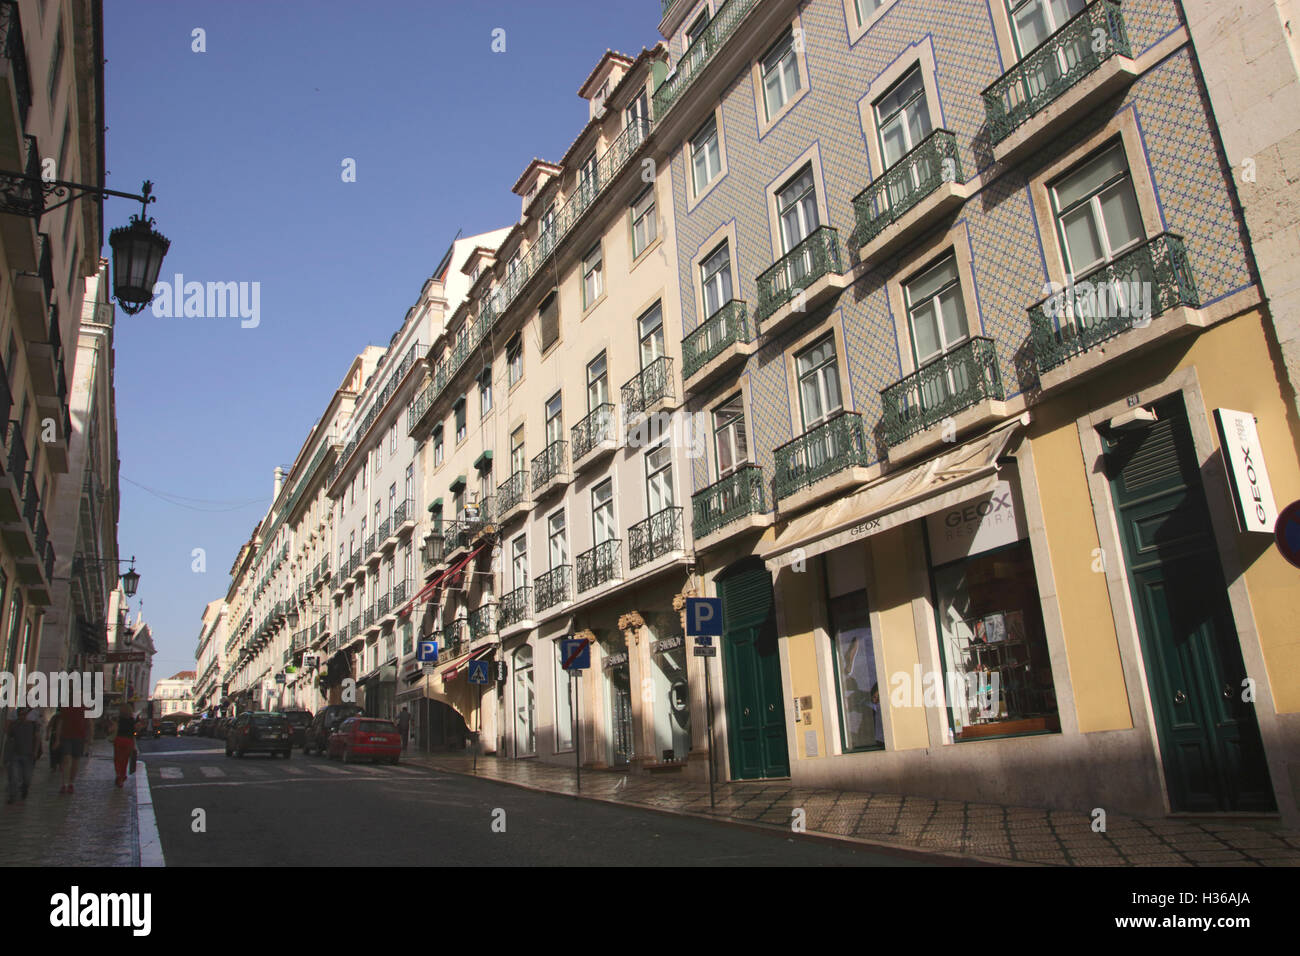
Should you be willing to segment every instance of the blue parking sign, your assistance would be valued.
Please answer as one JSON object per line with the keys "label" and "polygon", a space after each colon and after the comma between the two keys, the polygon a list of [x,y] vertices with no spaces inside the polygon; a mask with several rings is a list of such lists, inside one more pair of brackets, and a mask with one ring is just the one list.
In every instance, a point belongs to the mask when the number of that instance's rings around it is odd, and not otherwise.
{"label": "blue parking sign", "polygon": [[721,636],[723,632],[722,611],[722,603],[720,598],[686,598],[686,633],[691,636],[704,635]]}
{"label": "blue parking sign", "polygon": [[438,642],[435,640],[423,640],[418,643],[417,650],[417,661],[423,663],[437,663],[439,658],[438,651]]}

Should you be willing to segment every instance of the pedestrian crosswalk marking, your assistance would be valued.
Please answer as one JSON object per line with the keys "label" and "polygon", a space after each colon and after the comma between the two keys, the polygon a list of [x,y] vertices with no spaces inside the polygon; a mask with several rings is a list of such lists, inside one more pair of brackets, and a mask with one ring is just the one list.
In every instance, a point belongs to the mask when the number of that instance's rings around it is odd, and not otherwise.
{"label": "pedestrian crosswalk marking", "polygon": [[220,768],[211,766],[201,766],[200,771],[204,777],[215,778],[223,777],[227,774]]}
{"label": "pedestrian crosswalk marking", "polygon": [[285,767],[284,769],[287,773],[295,775],[301,775],[305,773],[304,769],[297,767]]}
{"label": "pedestrian crosswalk marking", "polygon": [[268,775],[266,770],[249,767],[245,767],[243,770],[243,774],[247,776],[264,776]]}
{"label": "pedestrian crosswalk marking", "polygon": [[160,776],[165,779],[178,779],[183,777],[183,772],[181,768],[177,767],[164,767],[160,768]]}

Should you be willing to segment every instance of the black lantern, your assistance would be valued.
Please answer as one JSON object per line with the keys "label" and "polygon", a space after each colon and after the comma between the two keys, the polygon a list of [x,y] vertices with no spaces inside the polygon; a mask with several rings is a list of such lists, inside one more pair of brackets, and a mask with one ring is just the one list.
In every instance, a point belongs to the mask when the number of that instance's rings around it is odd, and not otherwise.
{"label": "black lantern", "polygon": [[124,593],[128,597],[134,596],[137,590],[140,576],[135,570],[133,563],[128,571],[121,576],[121,581]]}
{"label": "black lantern", "polygon": [[290,628],[296,628],[299,622],[300,618],[299,614],[296,609],[291,608],[287,614],[287,621]]}
{"label": "black lantern", "polygon": [[154,298],[153,290],[159,276],[163,260],[171,243],[153,228],[154,220],[145,216],[153,184],[147,181],[143,184],[144,212],[131,217],[130,225],[111,230],[109,242],[113,252],[113,279],[114,295],[122,309],[133,316],[143,310]]}

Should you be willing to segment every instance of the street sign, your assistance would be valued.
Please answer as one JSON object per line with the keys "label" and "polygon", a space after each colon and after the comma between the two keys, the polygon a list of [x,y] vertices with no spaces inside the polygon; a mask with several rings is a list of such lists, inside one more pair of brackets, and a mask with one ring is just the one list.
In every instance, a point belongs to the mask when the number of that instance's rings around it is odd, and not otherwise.
{"label": "street sign", "polygon": [[495,664],[495,678],[497,683],[504,683],[508,675],[508,664],[504,661],[497,661]]}
{"label": "street sign", "polygon": [[278,684],[286,684],[286,676],[283,672],[275,674],[275,682]]}
{"label": "street sign", "polygon": [[472,660],[468,662],[468,683],[475,684],[485,685],[489,683],[489,662],[485,660]]}
{"label": "street sign", "polygon": [[705,646],[712,646],[713,642],[713,638],[710,634],[705,636],[696,636],[694,639],[696,647]]}
{"label": "street sign", "polygon": [[562,640],[562,668],[567,671],[576,670],[585,670],[590,668],[590,648],[588,640],[584,638],[567,638]]}
{"label": "street sign", "polygon": [[436,663],[439,658],[439,650],[437,640],[422,640],[418,643],[417,650],[417,661],[424,663]]}
{"label": "street sign", "polygon": [[1300,501],[1295,501],[1285,507],[1278,516],[1274,531],[1276,544],[1284,559],[1294,566],[1300,567]]}
{"label": "street sign", "polygon": [[147,659],[145,651],[110,651],[104,656],[107,663],[130,662],[143,662]]}
{"label": "street sign", "polygon": [[423,674],[431,676],[436,673],[437,667],[436,663],[426,662],[422,664]]}
{"label": "street sign", "polygon": [[717,649],[711,646],[696,646],[693,651],[694,656],[705,657],[711,657],[716,656]]}
{"label": "street sign", "polygon": [[722,604],[720,598],[686,598],[686,631],[688,635],[722,635]]}

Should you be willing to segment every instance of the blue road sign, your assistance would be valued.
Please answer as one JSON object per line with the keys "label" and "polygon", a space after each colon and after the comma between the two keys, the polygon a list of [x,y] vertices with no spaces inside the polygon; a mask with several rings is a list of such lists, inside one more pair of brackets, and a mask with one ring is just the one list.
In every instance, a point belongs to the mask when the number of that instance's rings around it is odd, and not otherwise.
{"label": "blue road sign", "polygon": [[1277,546],[1283,557],[1294,566],[1300,567],[1300,500],[1286,506],[1279,515],[1275,527],[1275,538]]}
{"label": "blue road sign", "polygon": [[723,632],[722,611],[722,603],[720,598],[686,598],[686,631],[688,635],[706,635],[721,636]]}
{"label": "blue road sign", "polygon": [[473,660],[468,663],[468,682],[472,684],[489,684],[489,662],[485,660]]}
{"label": "blue road sign", "polygon": [[438,647],[438,642],[435,640],[423,640],[418,643],[417,650],[417,661],[423,663],[435,663],[439,660]]}
{"label": "blue road sign", "polygon": [[582,638],[568,638],[562,640],[562,665],[564,670],[585,670],[590,668],[590,649],[589,642]]}

